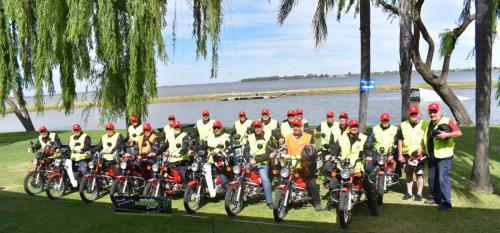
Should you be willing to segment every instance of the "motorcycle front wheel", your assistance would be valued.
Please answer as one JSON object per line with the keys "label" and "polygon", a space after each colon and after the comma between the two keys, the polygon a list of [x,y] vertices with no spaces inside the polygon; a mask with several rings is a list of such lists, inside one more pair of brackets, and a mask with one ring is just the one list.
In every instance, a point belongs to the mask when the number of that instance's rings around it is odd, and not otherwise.
{"label": "motorcycle front wheel", "polygon": [[203,187],[201,187],[200,193],[199,197],[197,193],[198,191],[199,185],[193,185],[191,186],[187,186],[186,191],[185,189],[183,200],[185,209],[188,214],[193,214],[201,207],[203,198],[205,196]]}
{"label": "motorcycle front wheel", "polygon": [[82,200],[83,201],[87,203],[91,203],[95,201],[99,198],[100,192],[100,181],[98,181],[96,177],[92,177],[88,179],[83,178],[80,184],[79,191],[80,196]]}
{"label": "motorcycle front wheel", "polygon": [[49,179],[47,184],[46,193],[48,198],[53,200],[59,198],[63,196],[65,191],[67,187],[66,183],[63,177],[61,176],[53,178],[51,178]]}
{"label": "motorcycle front wheel", "polygon": [[385,191],[384,187],[385,185],[386,179],[385,175],[380,175],[378,176],[377,185],[377,194],[378,204],[381,205],[383,204],[384,195]]}
{"label": "motorcycle front wheel", "polygon": [[25,177],[23,183],[24,189],[27,194],[31,196],[37,195],[38,194],[44,191],[44,187],[46,182],[45,180],[46,178],[41,173],[37,172],[33,173],[28,173]]}
{"label": "motorcycle front wheel", "polygon": [[284,218],[287,215],[288,209],[285,205],[285,198],[286,192],[282,190],[277,190],[276,192],[274,204],[273,209],[273,215],[276,222],[281,222]]}
{"label": "motorcycle front wheel", "polygon": [[336,213],[338,217],[339,222],[342,228],[345,229],[349,226],[348,225],[350,218],[349,202],[350,202],[348,193],[344,192],[341,192],[339,199],[339,206],[337,209]]}
{"label": "motorcycle front wheel", "polygon": [[[160,188],[158,187],[161,186],[156,183],[147,183],[145,187],[143,192],[143,196],[148,197],[162,197],[163,195],[163,193]],[[160,190],[158,190],[159,188]]]}
{"label": "motorcycle front wheel", "polygon": [[239,199],[237,202],[238,193],[239,189],[243,187],[239,186],[237,187],[231,187],[226,191],[224,204],[226,212],[228,216],[233,217],[240,213],[243,208],[243,190],[240,191]]}
{"label": "motorcycle front wheel", "polygon": [[110,195],[109,193],[112,202],[114,203],[115,201],[115,197],[118,196],[129,196],[131,195],[130,186],[130,181],[129,183],[127,179],[115,179],[112,184],[110,190]]}

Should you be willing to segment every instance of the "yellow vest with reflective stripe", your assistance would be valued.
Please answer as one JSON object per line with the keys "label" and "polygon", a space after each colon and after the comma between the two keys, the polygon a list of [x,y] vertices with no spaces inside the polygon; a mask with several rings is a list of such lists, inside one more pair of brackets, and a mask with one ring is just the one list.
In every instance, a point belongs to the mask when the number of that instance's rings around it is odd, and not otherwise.
{"label": "yellow vest with reflective stripe", "polygon": [[[113,135],[113,136],[110,137],[109,138],[107,134],[103,135],[101,139],[103,148],[101,152],[103,156],[104,159],[110,161],[114,159],[113,156],[113,151],[115,148],[116,147],[118,138],[120,134],[115,132]],[[109,146],[108,144],[109,142]]]}
{"label": "yellow vest with reflective stripe", "polygon": [[347,133],[346,134],[342,134],[342,135],[339,139],[339,144],[341,148],[341,159],[350,158],[351,166],[351,168],[354,168],[355,172],[364,172],[364,165],[360,162],[357,163],[355,168],[354,165],[356,160],[359,159],[359,153],[364,150],[364,145],[367,139],[367,136],[361,133],[360,132],[358,136],[359,140],[358,140],[351,146],[349,137]]}
{"label": "yellow vest with reflective stripe", "polygon": [[[334,134],[334,130],[337,129],[338,129],[338,122],[336,122],[334,121],[331,127],[329,127],[327,121],[323,121],[320,125],[320,135],[321,141],[320,139],[321,145],[328,144],[332,135],[334,135],[334,144],[338,139]],[[340,134],[340,131],[338,131],[339,133],[337,134]]]}
{"label": "yellow vest with reflective stripe", "polygon": [[391,125],[386,129],[384,131],[380,125],[377,125],[373,127],[373,131],[375,138],[374,143],[374,147],[378,153],[379,151],[380,153],[380,148],[384,148],[385,149],[384,153],[387,153],[391,147],[392,148],[395,144],[395,136],[397,133],[398,128],[393,125]]}
{"label": "yellow vest with reflective stripe", "polygon": [[168,123],[167,125],[165,125],[163,129],[165,137],[165,141],[167,141],[171,134],[174,134],[174,129],[171,127],[170,126]]}
{"label": "yellow vest with reflective stripe", "polygon": [[[87,134],[83,133],[82,133],[78,139],[77,141],[75,138],[77,136],[73,135],[70,137],[69,146],[71,150],[71,159],[75,161],[79,161],[85,159],[91,158],[91,156],[90,154],[75,152],[73,151],[79,151],[83,149],[85,140],[88,136]],[[78,146],[75,145],[77,142],[81,144]]]}
{"label": "yellow vest with reflective stripe", "polygon": [[247,119],[245,122],[241,123],[239,120],[235,121],[234,125],[236,130],[236,133],[240,135],[240,144],[245,144],[246,142],[247,133],[247,129],[251,126],[252,122],[252,121]]}
{"label": "yellow vest with reflective stripe", "polygon": [[[453,138],[448,138],[444,140],[441,140],[436,137],[434,139],[433,137],[434,149],[434,157],[440,159],[442,159],[450,157],[454,155],[454,147],[455,143]],[[448,124],[450,120],[450,118],[445,117],[441,117],[441,118],[438,123],[434,126],[434,130],[436,130],[440,124]],[[427,145],[428,147],[427,134],[428,130],[427,129],[429,126],[425,129],[423,139],[423,145],[425,149],[425,150],[429,155]]]}
{"label": "yellow vest with reflective stripe", "polygon": [[284,123],[283,121],[280,127],[280,130],[283,137],[285,137],[293,133],[293,130],[289,123],[289,121],[285,121]]}
{"label": "yellow vest with reflective stripe", "polygon": [[[229,134],[225,133],[222,134],[218,136],[216,136],[213,133],[209,135],[207,139],[207,144],[209,148],[209,156],[208,163],[213,163],[213,156],[211,156],[211,154],[212,152],[217,153],[224,151],[226,148],[226,141],[228,141],[230,136]],[[224,145],[225,146],[221,149],[216,147],[220,144]]]}
{"label": "yellow vest with reflective stripe", "polygon": [[213,125],[215,121],[213,120],[208,120],[210,121],[206,124],[203,123],[203,119],[202,121],[201,119],[197,121],[196,125],[197,131],[198,129],[199,139],[202,140],[207,140],[208,136],[211,134],[213,134]]}
{"label": "yellow vest with reflective stripe", "polygon": [[135,142],[139,142],[138,141],[139,136],[143,134],[143,125],[141,124],[136,128],[135,129],[133,125],[130,125],[128,128],[129,140],[131,139],[135,141]]}
{"label": "yellow vest with reflective stripe", "polygon": [[[182,148],[183,138],[188,135],[182,131],[177,137],[173,134],[175,133],[170,134],[167,140],[169,146],[168,151],[170,155],[169,159],[168,157],[168,162],[173,163],[183,160],[189,160],[189,153],[184,154],[180,154],[180,152]],[[179,143],[180,147],[176,147]]]}
{"label": "yellow vest with reflective stripe", "polygon": [[[146,135],[143,135],[139,136],[138,141],[139,154],[144,155],[146,155],[152,152],[152,147],[153,143],[157,136],[153,133],[149,136],[148,140],[144,140],[145,136]],[[142,144],[144,143],[145,145]]]}
{"label": "yellow vest with reflective stripe", "polygon": [[56,134],[57,133],[50,133],[47,142],[44,142],[42,137],[43,136],[39,135],[38,140],[41,146],[41,147],[43,151],[43,148],[49,144],[53,144],[55,142]]}
{"label": "yellow vest with reflective stripe", "polygon": [[403,154],[407,154],[409,155],[416,151],[418,151],[421,146],[421,144],[425,130],[428,126],[428,124],[426,125],[423,120],[421,120],[414,126],[416,127],[412,127],[410,122],[409,121],[405,121],[401,123],[401,129],[403,137],[402,144],[402,152]]}
{"label": "yellow vest with reflective stripe", "polygon": [[278,123],[275,119],[271,119],[269,123],[267,124],[266,125],[263,121],[263,128],[264,132],[269,133],[271,133],[273,129],[274,130],[278,128]]}
{"label": "yellow vest with reflective stripe", "polygon": [[349,127],[345,127],[347,128],[342,132],[340,127],[340,123],[338,123],[337,126],[332,129],[332,134],[334,137],[334,143],[336,143],[339,139],[341,137],[344,135],[348,135],[347,134],[349,131],[350,130]]}
{"label": "yellow vest with reflective stripe", "polygon": [[266,148],[267,144],[270,139],[271,135],[267,133],[263,132],[264,133],[263,138],[261,138],[257,139],[255,133],[249,135],[248,139],[248,143],[250,151],[250,155],[253,159],[254,157],[264,155],[266,152]]}

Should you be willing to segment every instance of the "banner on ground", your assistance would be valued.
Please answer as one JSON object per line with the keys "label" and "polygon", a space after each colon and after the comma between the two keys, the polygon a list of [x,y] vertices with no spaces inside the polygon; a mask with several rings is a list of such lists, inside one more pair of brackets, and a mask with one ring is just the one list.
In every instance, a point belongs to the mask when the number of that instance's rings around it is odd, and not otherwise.
{"label": "banner on ground", "polygon": [[142,212],[163,213],[171,213],[171,198],[165,197],[137,197],[121,196],[117,196],[114,203],[116,211],[129,212]]}

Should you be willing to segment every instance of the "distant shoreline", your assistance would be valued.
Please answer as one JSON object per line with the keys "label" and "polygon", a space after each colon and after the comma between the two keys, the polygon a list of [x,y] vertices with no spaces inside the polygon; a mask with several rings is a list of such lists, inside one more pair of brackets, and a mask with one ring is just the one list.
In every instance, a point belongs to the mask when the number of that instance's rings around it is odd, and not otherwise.
{"label": "distant shoreline", "polygon": [[[259,95],[264,96],[277,96],[275,97],[294,96],[321,95],[340,94],[350,94],[359,92],[359,86],[349,86],[347,87],[335,87],[319,88],[297,89],[281,90],[265,91],[259,92]],[[154,98],[150,102],[150,104],[154,104],[176,102],[210,101],[219,100],[225,98],[250,96],[255,93],[249,92],[241,92],[239,93],[225,93],[217,94],[195,95],[185,96],[163,97]],[[395,92],[400,91],[401,85],[382,85],[376,86],[376,90],[371,92],[381,93],[382,92]],[[475,82],[451,82],[447,84],[453,89],[466,89],[475,88]],[[74,109],[96,106],[94,102],[87,101],[85,102],[74,102]],[[45,111],[52,110],[61,110],[61,104],[45,104]],[[411,88],[423,88],[432,89],[429,85],[425,83],[413,84]],[[34,105],[29,105],[27,109],[31,112],[35,111]],[[494,81],[492,85],[496,85],[498,81]],[[9,109],[6,113],[13,113]]]}

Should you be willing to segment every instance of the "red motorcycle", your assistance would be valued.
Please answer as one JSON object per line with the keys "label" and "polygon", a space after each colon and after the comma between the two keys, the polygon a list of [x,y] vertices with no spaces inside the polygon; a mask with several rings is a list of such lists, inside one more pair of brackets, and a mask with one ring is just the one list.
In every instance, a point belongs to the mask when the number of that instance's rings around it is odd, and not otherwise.
{"label": "red motorcycle", "polygon": [[378,156],[377,166],[374,172],[369,175],[369,181],[375,185],[377,192],[377,200],[380,205],[384,204],[383,203],[384,195],[388,191],[389,187],[399,182],[399,175],[393,172],[395,163],[394,159],[389,160],[388,157],[393,154],[393,149],[386,152],[384,147],[381,147],[379,151]]}
{"label": "red motorcycle", "polygon": [[351,162],[349,158],[345,158],[340,162],[341,166],[340,175],[340,188],[338,198],[339,196],[336,212],[339,219],[339,222],[342,228],[347,228],[350,219],[351,213],[353,206],[362,202],[361,196],[366,192],[363,188],[363,172],[354,172],[355,166],[363,160],[359,159],[355,161],[353,166],[351,166]]}
{"label": "red motorcycle", "polygon": [[48,179],[48,175],[53,172],[51,166],[52,160],[48,158],[48,154],[45,154],[44,152],[36,151],[33,145],[33,142],[29,142],[31,143],[31,150],[35,157],[30,161],[35,167],[27,173],[23,181],[24,190],[28,195],[33,196],[38,194],[44,191]]}
{"label": "red motorcycle", "polygon": [[120,164],[121,174],[116,176],[111,186],[110,191],[110,197],[113,202],[116,196],[137,196],[140,192],[142,195],[142,190],[146,183],[144,178],[140,174],[140,170],[138,172],[132,155],[127,153],[120,160]]}
{"label": "red motorcycle", "polygon": [[159,157],[157,162],[152,165],[153,176],[154,177],[148,180],[143,192],[143,196],[149,197],[153,197],[172,196],[184,192],[185,186],[182,182],[182,177],[181,173],[176,164],[171,164],[167,162],[169,156],[168,152],[167,155],[163,157],[163,161]]}
{"label": "red motorcycle", "polygon": [[83,176],[81,183],[80,181],[79,193],[82,200],[87,203],[92,203],[100,197],[102,192],[109,189],[113,183],[113,179],[115,175],[112,168],[110,167],[105,170],[103,168],[104,162],[101,153],[97,152],[89,162],[88,165],[89,172]]}
{"label": "red motorcycle", "polygon": [[70,156],[66,147],[59,149],[60,156],[54,160],[54,172],[49,175],[48,176],[47,186],[45,191],[49,199],[56,199],[62,197],[68,189],[69,190],[78,188],[80,179],[81,179],[82,175],[77,165],[70,160]]}

